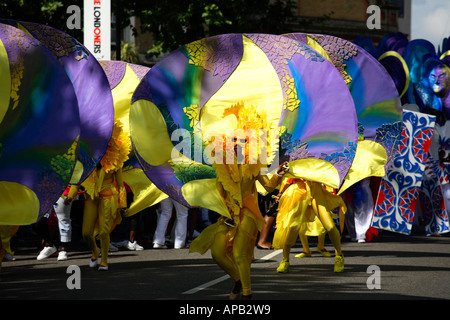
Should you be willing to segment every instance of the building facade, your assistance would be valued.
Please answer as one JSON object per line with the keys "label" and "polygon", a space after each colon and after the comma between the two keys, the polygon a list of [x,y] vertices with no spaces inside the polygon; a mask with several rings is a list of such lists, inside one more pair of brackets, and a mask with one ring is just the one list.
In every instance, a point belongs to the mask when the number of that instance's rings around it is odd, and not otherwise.
{"label": "building facade", "polygon": [[[411,31],[411,0],[297,0],[296,5],[297,21],[294,22],[286,32],[297,32],[321,34],[326,34],[336,36],[351,41],[355,40],[357,36],[371,37],[375,47],[382,38],[382,37],[390,33],[399,31],[410,37]],[[145,54],[153,45],[153,39],[151,33],[140,33],[140,19],[133,19],[133,24],[137,31],[137,36],[132,35],[131,29],[123,30],[123,40],[136,47],[139,53],[140,59],[142,64],[151,65],[155,64],[162,56],[158,57],[150,57]],[[367,25],[367,20],[373,15],[367,10],[370,5],[376,5],[379,9],[380,29],[369,29]],[[114,47],[115,45],[115,36],[112,41]],[[116,34],[113,29],[112,35]]]}
{"label": "building facade", "polygon": [[[409,36],[411,33],[411,0],[348,0],[344,1],[340,0],[297,0],[297,6],[298,20],[294,28],[300,32],[326,34],[332,35],[352,41],[359,36],[372,37],[375,44],[385,35],[390,33],[399,31]],[[367,9],[372,5],[376,5],[380,10],[379,21],[380,19],[380,29],[370,29],[367,25],[367,20],[374,14]]]}

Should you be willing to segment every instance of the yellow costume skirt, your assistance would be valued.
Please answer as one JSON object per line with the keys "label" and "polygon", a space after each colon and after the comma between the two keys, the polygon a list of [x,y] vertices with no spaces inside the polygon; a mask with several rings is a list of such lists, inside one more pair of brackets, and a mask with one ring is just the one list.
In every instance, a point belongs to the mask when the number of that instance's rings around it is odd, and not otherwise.
{"label": "yellow costume skirt", "polygon": [[272,245],[276,249],[282,249],[286,247],[291,247],[295,244],[300,232],[308,232],[312,235],[319,235],[322,233],[321,229],[323,228],[328,231],[335,227],[332,210],[340,206],[342,215],[345,211],[345,206],[342,199],[338,196],[324,189],[321,184],[312,182],[295,179],[293,183],[289,186],[280,198],[279,211],[277,215],[276,228]]}
{"label": "yellow costume skirt", "polygon": [[316,216],[313,222],[306,222],[302,223],[301,228],[300,226],[299,234],[303,234],[307,236],[314,236],[316,237],[326,233],[326,231],[321,222],[319,218]]}
{"label": "yellow costume skirt", "polygon": [[306,183],[301,180],[297,180],[288,187],[282,195],[280,199],[276,221],[276,229],[273,240],[272,245],[276,250],[281,249],[287,245],[294,245],[298,237],[301,226],[306,222],[313,221],[314,217],[310,207],[311,199],[310,190]]}

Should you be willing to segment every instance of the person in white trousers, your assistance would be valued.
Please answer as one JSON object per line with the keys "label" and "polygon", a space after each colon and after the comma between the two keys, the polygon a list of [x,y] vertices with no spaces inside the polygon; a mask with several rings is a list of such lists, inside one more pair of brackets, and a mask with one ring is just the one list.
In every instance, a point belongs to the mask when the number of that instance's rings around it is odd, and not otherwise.
{"label": "person in white trousers", "polygon": [[58,220],[58,224],[60,235],[60,241],[62,245],[61,250],[58,255],[58,260],[67,260],[67,244],[71,242],[72,236],[72,228],[70,214],[71,213],[72,201],[68,201],[60,197],[54,206],[55,212]]}
{"label": "person in white trousers", "polygon": [[187,230],[188,208],[176,201],[170,198],[166,198],[160,202],[161,206],[161,211],[155,232],[153,244],[153,248],[167,248],[165,244],[165,236],[168,224],[172,214],[173,207],[175,207],[177,221],[176,219],[174,248],[177,249],[184,248],[186,240]]}
{"label": "person in white trousers", "polygon": [[[370,227],[372,221],[374,209],[374,203],[370,186],[370,178],[365,178],[353,186],[353,199],[350,203],[346,201],[347,209],[345,217],[345,224],[352,239],[358,241],[358,243],[364,243],[366,240],[366,233]],[[353,239],[354,235],[356,239]]]}
{"label": "person in white trousers", "polygon": [[[72,237],[72,228],[70,215],[71,211],[73,197],[61,196],[53,206],[57,218],[58,224],[60,237],[61,247],[57,260],[59,261],[68,260],[67,247],[71,241]],[[53,236],[54,230],[49,227],[49,242],[45,246],[40,252],[36,260],[42,260],[47,258],[54,254],[57,250],[53,243]],[[78,197],[78,195],[76,194],[73,196]],[[52,211],[50,209],[49,213]]]}

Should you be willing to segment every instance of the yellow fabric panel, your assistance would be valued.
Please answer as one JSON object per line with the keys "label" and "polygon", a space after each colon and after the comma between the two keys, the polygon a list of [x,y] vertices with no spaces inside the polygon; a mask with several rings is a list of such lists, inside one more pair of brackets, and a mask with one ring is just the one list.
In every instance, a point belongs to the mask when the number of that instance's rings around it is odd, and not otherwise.
{"label": "yellow fabric panel", "polygon": [[267,120],[272,128],[276,127],[279,121],[283,105],[283,96],[280,81],[272,65],[263,51],[259,48],[247,37],[243,36],[244,49],[242,58],[238,66],[225,83],[210,99],[202,108],[200,118],[203,132],[214,132],[214,130],[235,129],[236,125],[235,117],[229,116],[224,119],[222,116],[225,109],[230,107],[234,104],[241,102],[245,105],[254,105],[260,110],[265,110],[267,113]]}
{"label": "yellow fabric panel", "polygon": [[15,182],[0,181],[0,225],[28,225],[36,222],[39,214],[40,206],[37,195],[30,189],[25,186]]}
{"label": "yellow fabric panel", "polygon": [[320,159],[311,158],[305,159],[296,160],[289,162],[289,169],[284,177],[289,178],[301,178],[309,181],[313,181],[318,182],[335,189],[339,188],[340,182],[339,174],[336,168],[330,163]]}
{"label": "yellow fabric panel", "polygon": [[189,248],[189,253],[197,252],[203,255],[207,252],[215,241],[216,237],[219,233],[227,233],[229,229],[223,222],[224,217],[221,217],[217,222],[205,228],[198,237],[193,240]]}
{"label": "yellow fabric panel", "polygon": [[115,88],[113,88],[112,93],[114,104],[115,118],[121,121],[123,125],[123,130],[128,134],[130,133],[129,122],[129,114],[132,96],[136,88],[140,82],[139,78],[137,76],[127,63],[123,78]]}
{"label": "yellow fabric panel", "polygon": [[[278,249],[294,245],[300,233],[310,232],[311,235],[320,234],[321,230],[320,226],[327,230],[331,230],[335,225],[333,219],[334,214],[331,211],[340,206],[339,215],[339,221],[342,234],[344,223],[344,214],[346,211],[346,207],[341,197],[334,194],[328,191],[319,183],[295,179],[291,182],[289,179],[285,179],[280,189],[282,195],[279,201],[278,212],[276,220],[276,229],[272,244],[275,249]],[[321,224],[315,225],[317,219]]]}
{"label": "yellow fabric panel", "polygon": [[310,201],[311,196],[309,187],[302,181],[298,180],[289,186],[283,193],[280,199],[278,208],[279,210],[276,219],[276,231],[273,238],[272,245],[275,250],[282,249],[286,246],[293,246],[298,238],[300,229],[303,224],[314,219],[314,214],[311,209],[310,205]]}
{"label": "yellow fabric panel", "polygon": [[11,78],[9,62],[8,56],[5,47],[0,39],[0,76],[1,74],[0,81],[0,123],[1,123],[8,109],[10,101],[11,82]]}
{"label": "yellow fabric panel", "polygon": [[125,217],[131,216],[145,209],[158,203],[168,197],[165,193],[159,190],[148,178],[145,174],[142,169],[138,168],[133,169],[122,171],[123,179],[130,187],[134,195],[134,198],[132,203],[126,212]]}
{"label": "yellow fabric panel", "polygon": [[199,180],[194,180],[190,181],[183,185],[181,190],[183,196],[188,203],[192,206],[206,208],[216,212],[228,218],[231,218],[231,216],[223,198],[219,192],[216,183],[216,179],[201,179]]}
{"label": "yellow fabric panel", "polygon": [[141,157],[148,163],[153,166],[161,165],[171,159],[172,148],[174,147],[168,133],[164,118],[154,103],[147,100],[141,99],[133,103],[130,112],[131,135],[133,142]]}
{"label": "yellow fabric panel", "polygon": [[385,165],[387,161],[387,156],[386,151],[382,145],[374,141],[368,140],[358,141],[356,153],[350,169],[347,174],[341,187],[339,190],[338,194],[340,194],[354,184],[367,177],[383,177],[385,174]]}
{"label": "yellow fabric panel", "polygon": [[316,215],[315,218],[313,222],[306,222],[301,225],[300,229],[299,234],[304,234],[307,236],[319,236],[325,233],[326,233],[326,231],[322,224],[320,220]]}

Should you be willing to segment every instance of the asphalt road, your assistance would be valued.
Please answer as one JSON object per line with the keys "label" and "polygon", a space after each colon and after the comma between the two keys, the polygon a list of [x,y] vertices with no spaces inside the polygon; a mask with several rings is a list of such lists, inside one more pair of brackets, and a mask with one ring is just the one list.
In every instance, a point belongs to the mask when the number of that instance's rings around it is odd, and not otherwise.
{"label": "asphalt road", "polygon": [[[450,299],[450,236],[428,237],[421,235],[405,236],[384,231],[371,243],[342,242],[342,246],[345,257],[345,272],[340,274],[333,273],[334,258],[324,258],[314,251],[312,257],[300,259],[293,257],[302,250],[300,246],[294,247],[291,254],[291,269],[289,274],[279,274],[275,271],[282,257],[281,251],[255,249],[255,260],[252,266],[253,301],[298,300],[379,300]],[[142,251],[121,250],[109,254],[110,271],[102,272],[88,267],[89,253],[84,246],[80,245],[71,252],[67,261],[57,261],[56,256],[37,262],[35,247],[19,246],[16,250],[15,261],[4,261],[2,265],[0,288],[0,299],[5,300],[146,300],[166,300],[189,301],[218,300],[227,301],[232,282],[207,254],[188,253],[188,249],[146,249]],[[310,244],[313,250],[315,246],[313,237]],[[327,249],[332,248],[327,240]]]}

